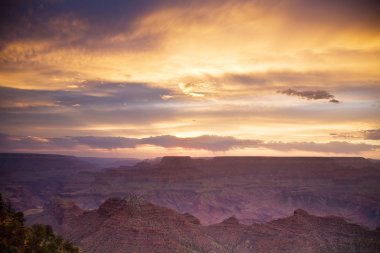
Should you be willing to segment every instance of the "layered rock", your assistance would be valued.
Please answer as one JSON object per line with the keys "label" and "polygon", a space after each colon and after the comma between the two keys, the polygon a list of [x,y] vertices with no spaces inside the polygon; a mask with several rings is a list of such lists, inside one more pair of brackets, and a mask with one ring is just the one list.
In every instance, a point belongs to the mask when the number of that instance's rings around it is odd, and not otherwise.
{"label": "layered rock", "polygon": [[163,157],[160,162],[151,163],[147,162],[137,165],[133,168],[120,168],[116,170],[105,170],[90,177],[78,177],[65,183],[64,196],[76,201],[81,206],[94,208],[107,198],[120,196],[124,193],[131,192],[141,195],[150,202],[176,210],[183,213],[187,212],[199,218],[202,224],[214,224],[220,222],[229,217],[234,216],[241,222],[248,224],[255,222],[265,222],[291,215],[295,209],[300,208],[322,216],[329,215],[342,216],[355,223],[375,228],[380,225],[380,168],[379,164],[365,158],[317,157],[218,157],[207,159],[198,159],[187,157]]}
{"label": "layered rock", "polygon": [[[138,204],[128,198],[113,198],[106,201],[96,210],[84,212],[78,215],[77,209],[70,206],[62,206],[66,217],[71,217],[70,221],[61,229],[61,233],[66,237],[82,247],[85,252],[98,253],[121,253],[134,252],[139,253],[154,252],[161,253],[204,252],[226,253],[271,252],[315,253],[320,252],[378,252],[380,248],[380,234],[378,230],[372,231],[354,224],[347,223],[344,219],[332,216],[322,217],[312,215],[301,209],[296,210],[292,216],[262,224],[243,225],[235,217],[231,217],[218,224],[203,227],[196,218],[188,214],[181,214],[167,208],[157,206],[141,200]],[[56,212],[57,219],[61,218],[60,212]]]}
{"label": "layered rock", "polygon": [[57,197],[66,200],[72,200],[83,209],[90,210],[98,207],[102,202],[111,197],[121,197],[130,192],[141,195],[152,203],[195,216],[205,225],[218,223],[233,215],[242,223],[265,222],[291,215],[295,209],[300,208],[321,216],[332,215],[344,217],[351,222],[375,228],[380,225],[380,164],[372,160],[356,157],[347,158],[333,157],[218,157],[205,159],[185,157],[165,157],[160,160],[146,161],[138,165],[101,170],[82,160],[74,157],[52,155],[2,154],[0,158],[0,191],[9,198],[17,209],[25,212],[27,216],[41,212],[44,205]]}

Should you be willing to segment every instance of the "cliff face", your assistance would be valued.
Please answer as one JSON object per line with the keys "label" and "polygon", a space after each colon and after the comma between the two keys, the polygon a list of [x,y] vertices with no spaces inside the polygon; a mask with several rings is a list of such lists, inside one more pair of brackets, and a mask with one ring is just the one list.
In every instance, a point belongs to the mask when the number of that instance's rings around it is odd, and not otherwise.
{"label": "cliff face", "polygon": [[39,209],[51,199],[56,197],[61,191],[65,180],[73,178],[82,171],[93,170],[96,166],[72,156],[37,154],[0,154],[0,191],[12,202],[12,206],[21,211],[25,211]]}
{"label": "cliff face", "polygon": [[300,208],[319,215],[333,215],[345,217],[352,222],[374,228],[380,225],[380,165],[363,158],[286,157],[218,157],[210,159],[196,159],[188,157],[164,157],[161,162],[152,164],[146,163],[139,164],[132,168],[123,168],[107,170],[88,176],[84,175],[76,177],[64,183],[63,192],[65,197],[73,200],[85,208],[94,208],[107,198],[121,196],[127,192],[133,192],[142,196],[147,200],[155,204],[173,209],[183,213],[187,212],[199,218],[202,224],[212,224],[220,222],[233,215],[241,222],[248,224],[255,222],[265,222],[291,215],[295,209]]}
{"label": "cliff face", "polygon": [[111,198],[104,202],[98,209],[88,212],[84,212],[69,224],[66,228],[61,230],[63,235],[79,245],[87,252],[101,253],[108,252],[186,252],[193,247],[198,247],[202,244],[205,249],[211,249],[214,244],[213,240],[209,239],[200,232],[200,227],[199,220],[188,214],[179,214],[172,210],[154,205],[140,200],[136,201],[129,197],[125,199]]}
{"label": "cliff face", "polygon": [[318,157],[218,157],[207,159],[184,157],[166,157],[153,162],[145,162],[132,166],[100,170],[96,169],[90,164],[74,157],[49,155],[4,154],[0,156],[0,190],[11,200],[15,207],[29,215],[41,212],[44,205],[56,197],[74,202],[83,209],[90,210],[96,208],[109,197],[123,197],[127,193],[132,192],[142,196],[151,203],[195,216],[205,225],[219,223],[233,215],[242,223],[265,222],[291,215],[295,209],[300,208],[320,216],[333,215],[344,217],[351,222],[375,228],[380,226],[380,164],[364,158]]}
{"label": "cliff face", "polygon": [[[64,236],[79,245],[87,252],[97,253],[152,252],[166,253],[187,252],[216,252],[221,253],[234,252],[238,253],[259,252],[292,252],[296,253],[335,252],[378,252],[380,248],[380,233],[376,231],[369,231],[357,225],[350,224],[338,217],[319,217],[309,214],[303,210],[296,210],[292,216],[263,224],[243,225],[235,217],[231,217],[218,224],[203,227],[196,218],[188,214],[181,214],[167,208],[157,206],[141,200],[137,202],[129,198],[123,199],[114,198],[106,200],[98,209],[87,212],[83,211],[79,216],[75,207],[62,205],[62,212],[55,212],[55,214],[62,213],[72,218],[61,231]],[[70,211],[76,214],[69,215]]]}
{"label": "cliff face", "polygon": [[371,230],[345,222],[356,223],[374,228],[380,225],[380,164],[363,158],[279,157],[219,157],[208,159],[195,159],[188,157],[166,157],[153,163],[144,162],[132,167],[123,167],[101,170],[93,169],[92,165],[72,157],[48,155],[4,154],[0,156],[0,190],[8,196],[18,209],[25,211],[28,224],[38,223],[51,224],[56,231],[91,253],[154,252],[207,252],[211,253],[286,252],[379,252],[379,229]]}

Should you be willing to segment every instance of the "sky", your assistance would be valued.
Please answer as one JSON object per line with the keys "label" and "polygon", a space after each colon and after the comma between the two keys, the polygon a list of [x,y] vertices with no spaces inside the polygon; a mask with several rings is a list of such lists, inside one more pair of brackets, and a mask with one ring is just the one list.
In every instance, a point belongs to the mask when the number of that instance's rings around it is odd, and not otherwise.
{"label": "sky", "polygon": [[213,156],[228,155],[300,156],[361,156],[380,159],[380,2],[376,0],[258,0],[247,1],[199,0],[111,0],[2,0],[0,7],[0,152],[24,152],[53,153],[88,156],[148,158],[169,155]]}

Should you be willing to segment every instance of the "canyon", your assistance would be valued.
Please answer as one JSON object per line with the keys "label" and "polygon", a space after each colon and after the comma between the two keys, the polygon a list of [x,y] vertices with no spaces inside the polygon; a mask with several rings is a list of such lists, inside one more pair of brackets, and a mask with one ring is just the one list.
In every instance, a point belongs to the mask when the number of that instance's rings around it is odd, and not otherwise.
{"label": "canyon", "polygon": [[53,224],[55,229],[82,248],[86,252],[98,253],[143,252],[171,253],[176,252],[213,252],[217,253],[280,252],[306,253],[323,252],[378,252],[380,248],[380,230],[369,230],[353,224],[348,223],[342,218],[334,216],[320,217],[312,215],[301,209],[295,210],[292,216],[261,224],[243,225],[233,216],[219,223],[207,226],[202,226],[197,218],[187,213],[182,214],[170,209],[154,205],[139,198],[135,195],[130,195],[125,198],[109,198],[97,209],[90,211],[83,211],[72,202],[60,199],[53,201],[41,214],[35,215],[34,221]]}
{"label": "canyon", "polygon": [[[366,245],[363,250],[379,246],[378,228],[380,224],[380,161],[356,157],[215,157],[209,158],[167,157],[138,161],[133,159],[115,160],[82,158],[70,156],[23,154],[0,154],[0,190],[18,210],[23,211],[29,224],[38,223],[49,224],[57,231],[90,252],[116,252],[121,247],[128,249],[122,252],[343,252],[354,252],[361,244]],[[92,246],[96,242],[111,248],[97,251]],[[138,249],[144,240],[147,248]]]}

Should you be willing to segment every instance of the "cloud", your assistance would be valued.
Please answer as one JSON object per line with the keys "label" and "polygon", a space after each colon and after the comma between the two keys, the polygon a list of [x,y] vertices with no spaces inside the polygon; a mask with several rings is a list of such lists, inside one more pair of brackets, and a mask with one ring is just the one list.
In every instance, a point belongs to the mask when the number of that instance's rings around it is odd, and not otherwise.
{"label": "cloud", "polygon": [[362,131],[364,135],[364,138],[368,140],[380,140],[380,129],[371,129],[373,130],[368,130]]}
{"label": "cloud", "polygon": [[84,136],[79,136],[77,137],[67,137],[70,139],[75,140],[78,144],[85,145],[92,148],[108,149],[127,148],[135,148],[139,141],[138,139],[134,138],[116,137]]}
{"label": "cloud", "polygon": [[[199,1],[135,0],[124,1],[120,0],[115,0],[111,3],[100,0],[62,1],[40,0],[21,1],[7,0],[2,0],[0,31],[8,39],[22,36],[27,38],[56,37],[63,39],[75,36],[78,42],[83,42],[84,37],[95,37],[109,36],[120,33],[121,29],[128,32],[139,19],[154,12],[169,10],[174,8],[186,10],[190,16],[194,12],[205,8],[209,11],[222,6],[235,6],[260,9],[264,10],[266,15],[270,10],[290,21],[296,21],[299,27],[299,19],[309,26],[314,23],[325,23],[339,27],[356,24],[379,28],[377,16],[380,6],[376,0],[348,0],[344,1],[340,0],[325,1],[311,0],[293,0],[281,2],[275,0],[261,1],[252,1],[248,4],[244,0],[228,1],[217,1],[213,0]],[[200,18],[195,14],[193,18]],[[79,36],[74,34],[80,31]]]}
{"label": "cloud", "polygon": [[311,100],[317,100],[326,99],[330,101],[328,102],[335,103],[340,103],[340,101],[336,100],[333,95],[324,90],[306,91],[299,91],[292,89],[288,88],[290,89],[282,90],[278,91],[278,93],[285,94],[289,96],[297,96],[304,99]]}
{"label": "cloud", "polygon": [[336,138],[355,139],[374,140],[380,140],[380,129],[372,129],[368,130],[356,131],[347,132],[331,133],[330,135]]}
{"label": "cloud", "polygon": [[[210,0],[173,1],[169,0],[115,0],[111,3],[101,0],[3,0],[0,9],[0,85],[20,89],[0,87],[0,131],[24,137],[14,143],[50,147],[82,146],[95,149],[132,148],[142,145],[164,145],[168,148],[201,146],[211,150],[228,150],[257,144],[249,140],[210,138],[191,139],[175,138],[175,134],[188,135],[207,133],[222,136],[233,131],[236,136],[254,136],[257,128],[265,139],[310,141],[311,136],[326,136],[326,129],[353,129],[358,125],[379,126],[378,107],[372,106],[380,91],[379,56],[379,0],[333,0],[329,1],[307,0],[228,1]],[[319,106],[314,103],[292,103],[290,98],[275,92],[290,89],[291,96],[304,99],[330,101],[332,105],[344,100],[339,106]],[[45,144],[29,136],[50,136]],[[52,139],[58,133],[75,137]],[[126,140],[111,136],[140,137]],[[155,136],[147,141],[140,136]],[[102,140],[98,135],[111,138]],[[371,139],[374,133],[366,133]]]}
{"label": "cloud", "polygon": [[23,89],[0,87],[0,116],[1,120],[0,131],[18,134],[24,130],[28,130],[20,135],[35,135],[41,129],[54,135],[58,131],[65,135],[72,135],[84,128],[98,128],[103,126],[122,129],[130,128],[148,129],[150,124],[176,119],[180,114],[176,105],[179,101],[170,89],[156,87],[143,83],[120,83],[88,81],[74,87],[68,87],[63,90]]}
{"label": "cloud", "polygon": [[65,106],[85,106],[87,109],[92,107],[101,108],[105,108],[118,107],[126,105],[131,106],[144,105],[163,102],[168,96],[172,98],[172,91],[168,89],[157,87],[153,87],[144,83],[120,83],[87,81],[75,86],[71,85],[65,90],[61,90],[21,89],[5,87],[0,87],[0,108],[10,110],[20,108],[50,107]]}
{"label": "cloud", "polygon": [[285,151],[294,150],[310,151],[314,152],[342,154],[344,153],[349,154],[357,154],[366,151],[371,151],[379,149],[380,145],[374,145],[363,143],[358,143],[342,142],[333,141],[324,143],[308,142],[269,142],[264,146],[270,149]]}
{"label": "cloud", "polygon": [[[359,121],[374,125],[379,123],[377,108],[372,106],[367,108],[364,102],[359,106],[348,102],[332,110],[328,107],[314,107],[313,104],[294,107],[287,105],[288,101],[281,99],[271,90],[262,93],[246,89],[234,94],[232,91],[217,99],[207,99],[216,94],[204,88],[194,90],[205,93],[205,97],[198,100],[180,93],[178,87],[174,90],[143,83],[118,83],[95,81],[88,81],[73,87],[67,87],[63,90],[29,89],[20,89],[5,87],[0,87],[0,115],[1,121],[0,132],[12,133],[16,135],[40,135],[55,136],[58,131],[63,135],[98,135],[97,131],[103,131],[100,135],[130,135],[134,129],[143,129],[143,135],[162,135],[197,131],[214,130],[210,134],[222,135],[227,131],[236,127],[238,121],[241,128],[248,129],[253,125],[259,125],[267,127],[273,133],[278,131],[278,127],[285,123],[290,124],[298,128],[303,132],[307,132],[310,125],[349,124]],[[241,135],[250,136],[249,130],[245,130]]]}
{"label": "cloud", "polygon": [[163,136],[159,136],[146,138],[141,139],[140,144],[146,144],[159,146],[167,148],[179,147],[183,148],[196,149],[202,149],[212,151],[226,151],[231,149],[253,147],[257,147],[261,144],[261,140],[243,140],[228,136],[223,136],[205,135],[197,137],[180,138],[175,136],[167,135]]}
{"label": "cloud", "polygon": [[33,0],[29,1],[19,1],[5,0],[2,4],[2,22],[0,22],[0,31],[3,36],[2,40],[37,39],[42,39],[47,38],[55,40],[59,46],[70,46],[84,44],[96,44],[96,39],[98,40],[111,37],[120,33],[130,31],[137,20],[148,13],[160,7],[166,1],[138,0],[127,1],[115,0],[111,4],[100,0],[66,1]]}
{"label": "cloud", "polygon": [[[280,1],[275,0],[261,1],[220,1],[210,0],[202,1],[134,0],[128,1],[114,0],[112,4],[99,0],[66,1],[36,0],[20,1],[4,0],[1,16],[0,31],[2,42],[0,61],[8,70],[3,85],[22,87],[41,86],[46,87],[66,85],[70,82],[66,79],[91,79],[102,78],[114,81],[126,80],[131,81],[165,81],[177,83],[185,75],[220,74],[236,71],[232,76],[226,76],[230,81],[250,84],[275,83],[243,74],[247,71],[261,71],[287,69],[302,69],[306,70],[331,69],[350,69],[353,65],[358,73],[364,68],[378,66],[378,61],[374,54],[367,52],[367,57],[358,61],[358,57],[351,54],[348,58],[331,55],[319,55],[337,47],[350,49],[361,48],[357,51],[369,51],[377,46],[374,34],[356,34],[364,29],[354,29],[360,20],[370,25],[379,22],[370,15],[379,5],[369,0],[344,2],[335,0],[327,2],[298,0]],[[78,73],[67,75],[57,74],[59,80],[52,78],[52,74],[42,73],[38,70],[51,68],[53,72],[59,70]],[[340,20],[345,20],[350,23],[351,27],[339,24],[335,26],[334,17]],[[300,57],[300,51],[312,51],[308,57]],[[194,96],[202,96],[203,92],[192,90]],[[10,73],[9,68],[17,69],[20,73]],[[308,25],[316,25],[318,29],[310,29]],[[287,35],[287,44],[280,40]],[[304,23],[307,29],[298,29]],[[335,62],[331,66],[325,62]],[[313,18],[300,18],[299,15]]]}
{"label": "cloud", "polygon": [[340,101],[335,99],[330,99],[329,102],[334,103],[340,103]]}
{"label": "cloud", "polygon": [[51,138],[27,137],[14,137],[2,134],[0,136],[0,150],[8,150],[38,148],[72,148],[82,145],[90,148],[112,150],[112,149],[129,148],[135,148],[142,145],[151,145],[166,148],[174,148],[199,149],[213,151],[225,151],[238,148],[253,147],[257,147],[262,142],[258,140],[241,140],[233,137],[205,135],[197,137],[182,138],[174,136],[168,135],[143,138],[110,137],[106,136],[72,136]]}
{"label": "cloud", "polygon": [[[243,98],[256,95],[270,95],[274,92],[290,95],[302,97],[306,99],[328,99],[332,103],[337,103],[341,102],[331,93],[337,92],[348,98],[356,97],[365,100],[373,100],[380,91],[380,81],[379,76],[373,76],[369,77],[369,73],[363,74],[344,71],[325,70],[325,71],[311,71],[284,70],[280,71],[273,69],[265,71],[226,72],[219,74],[206,74],[182,77],[182,80],[187,80],[182,84],[192,92],[196,92],[202,94],[207,94],[206,98],[222,98],[226,99]],[[367,52],[362,57],[368,59],[367,54],[372,55],[370,52],[380,55],[378,50]],[[332,55],[326,56],[321,56],[328,58],[336,54],[331,52]],[[347,55],[358,54],[347,52]],[[198,84],[208,84],[203,86]],[[339,55],[338,59],[343,57]],[[329,88],[332,92],[327,91]]]}
{"label": "cloud", "polygon": [[358,154],[365,151],[371,151],[380,149],[380,145],[374,145],[363,143],[337,142],[327,142],[323,143],[311,142],[267,142],[260,140],[244,139],[240,139],[230,136],[226,136],[204,135],[196,137],[189,137],[183,138],[170,135],[157,136],[144,138],[111,137],[109,136],[73,136],[49,138],[42,138],[33,136],[21,137],[15,137],[4,134],[0,134],[0,150],[5,151],[11,151],[28,150],[32,151],[45,150],[49,150],[74,149],[79,147],[83,148],[108,150],[119,149],[133,149],[143,145],[150,145],[165,148],[179,148],[205,150],[214,152],[227,151],[237,149],[247,149],[264,148],[273,150],[288,151],[295,150],[324,153],[347,154]]}
{"label": "cloud", "polygon": [[263,85],[272,84],[273,80],[262,74],[254,73],[226,73],[219,79],[221,79],[227,82],[237,83],[245,85]]}
{"label": "cloud", "polygon": [[322,23],[334,25],[338,27],[351,26],[355,26],[352,22],[354,19],[357,26],[368,29],[370,28],[375,30],[380,27],[380,22],[378,18],[378,14],[380,10],[380,3],[376,0],[366,0],[362,1],[350,0],[334,0],[330,1],[308,0],[292,0],[283,5],[283,7],[288,17],[296,21],[303,20],[307,20],[305,25],[309,26],[314,23]]}
{"label": "cloud", "polygon": [[288,94],[286,95],[293,96],[297,96],[311,100],[326,99],[332,99],[334,96],[325,91],[321,90],[315,91],[298,91],[291,89],[286,89],[288,90],[281,91],[278,93]]}

